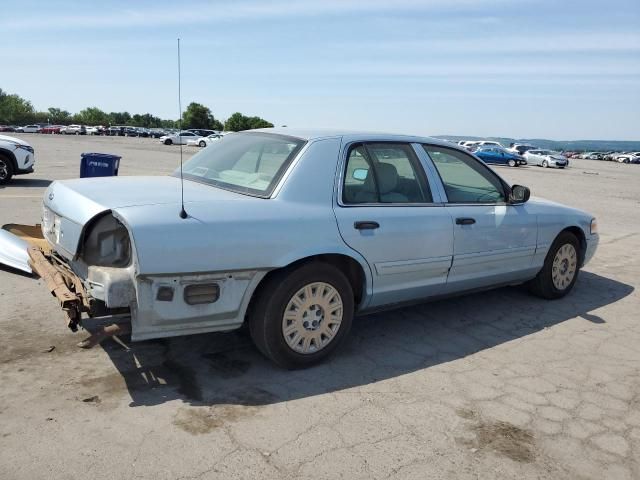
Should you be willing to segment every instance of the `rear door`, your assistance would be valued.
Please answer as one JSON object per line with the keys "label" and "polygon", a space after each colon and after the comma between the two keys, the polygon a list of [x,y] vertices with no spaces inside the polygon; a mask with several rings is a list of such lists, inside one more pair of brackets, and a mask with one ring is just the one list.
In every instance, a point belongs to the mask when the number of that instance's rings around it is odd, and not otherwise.
{"label": "rear door", "polygon": [[532,265],[537,239],[537,216],[526,203],[517,205],[507,203],[508,192],[503,182],[491,169],[463,151],[446,147],[431,145],[423,145],[441,179],[446,199],[446,209],[451,215],[454,225],[454,242],[453,261],[446,288],[448,293],[478,288],[530,278],[535,272]]}
{"label": "rear door", "polygon": [[443,291],[452,259],[453,247],[453,223],[438,194],[433,194],[433,187],[412,144],[399,142],[366,142],[347,145],[343,152],[342,174],[334,209],[340,232],[345,242],[364,257],[371,267],[373,275],[373,294],[368,307],[404,302],[432,296]]}

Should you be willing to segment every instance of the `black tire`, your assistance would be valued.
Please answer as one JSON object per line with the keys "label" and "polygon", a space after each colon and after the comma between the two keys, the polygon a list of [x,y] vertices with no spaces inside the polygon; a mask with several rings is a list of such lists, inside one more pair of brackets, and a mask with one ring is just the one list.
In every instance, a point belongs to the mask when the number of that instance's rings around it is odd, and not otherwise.
{"label": "black tire", "polygon": [[13,166],[11,161],[7,158],[3,156],[0,156],[0,185],[9,183],[13,175]]}
{"label": "black tire", "polygon": [[[311,262],[292,269],[286,269],[272,275],[260,289],[252,304],[248,319],[250,334],[257,348],[268,358],[281,367],[287,369],[305,368],[318,363],[326,358],[336,350],[348,335],[354,315],[354,299],[352,287],[344,274],[334,266],[320,262]],[[312,353],[297,353],[286,342],[283,331],[283,318],[287,305],[301,288],[315,282],[322,282],[328,284],[338,292],[342,301],[342,320],[334,337],[319,351]]]}
{"label": "black tire", "polygon": [[517,162],[514,160],[512,159],[508,161],[508,165],[511,167],[513,167],[517,166]]}
{"label": "black tire", "polygon": [[200,147],[204,147],[206,146],[206,142],[202,141],[200,141],[199,144]]}
{"label": "black tire", "polygon": [[[583,254],[581,250],[579,241],[573,233],[565,231],[559,234],[553,243],[545,259],[543,267],[534,279],[530,281],[528,285],[531,293],[546,299],[558,299],[563,297],[569,293],[573,288],[578,278]],[[575,273],[569,284],[565,287],[560,289],[555,286],[553,280],[553,265],[556,255],[561,248],[567,244],[572,245],[576,252],[575,267]]]}
{"label": "black tire", "polygon": [[548,163],[545,159],[542,163],[542,167],[545,168],[547,168],[548,167]]}
{"label": "black tire", "polygon": [[173,143],[171,139],[167,139],[164,141],[164,145],[172,145],[172,143]]}

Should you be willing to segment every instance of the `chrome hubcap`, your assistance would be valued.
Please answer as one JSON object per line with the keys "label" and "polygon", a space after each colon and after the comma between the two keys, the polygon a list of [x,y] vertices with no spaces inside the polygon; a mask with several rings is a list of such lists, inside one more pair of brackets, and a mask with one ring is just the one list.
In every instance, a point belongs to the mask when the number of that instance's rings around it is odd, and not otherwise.
{"label": "chrome hubcap", "polygon": [[571,244],[564,244],[557,252],[553,260],[552,273],[552,280],[555,288],[559,290],[565,290],[572,282],[576,272],[577,262],[577,253],[575,247]]}
{"label": "chrome hubcap", "polygon": [[3,180],[7,178],[8,174],[8,168],[6,163],[2,160],[0,160],[0,180]]}
{"label": "chrome hubcap", "polygon": [[341,297],[337,290],[328,283],[320,282],[314,282],[303,287],[295,293],[286,306],[283,317],[282,326],[282,331],[285,341],[292,350],[302,354],[311,354],[323,349],[333,340],[339,329],[343,318],[343,305]]}

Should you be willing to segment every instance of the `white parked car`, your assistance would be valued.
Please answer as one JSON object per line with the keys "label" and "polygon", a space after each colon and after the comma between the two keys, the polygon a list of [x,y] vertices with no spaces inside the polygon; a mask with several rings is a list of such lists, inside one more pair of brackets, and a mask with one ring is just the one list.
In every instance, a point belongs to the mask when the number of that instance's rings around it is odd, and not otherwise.
{"label": "white parked car", "polygon": [[34,125],[28,125],[24,127],[23,128],[23,132],[26,133],[40,133],[40,132],[42,129],[43,128],[38,125]]}
{"label": "white parked car", "polygon": [[0,185],[8,183],[14,175],[19,175],[32,173],[35,162],[34,148],[28,143],[21,139],[8,136],[0,135]]}
{"label": "white parked car", "polygon": [[616,162],[623,163],[640,163],[640,152],[627,152],[629,153],[625,153],[618,155],[614,158]]}
{"label": "white parked car", "polygon": [[208,146],[212,143],[220,140],[224,137],[219,134],[212,134],[205,137],[199,137],[187,140],[187,145],[191,146],[195,146],[204,147]]}
{"label": "white parked car", "polygon": [[87,126],[86,129],[86,134],[89,135],[100,135],[103,128],[104,127],[98,126]]}
{"label": "white parked car", "polygon": [[192,132],[188,131],[180,131],[182,132],[166,135],[159,138],[160,142],[166,145],[178,144],[187,145],[189,140],[192,140],[200,138],[200,136]]}
{"label": "white parked car", "polygon": [[555,167],[563,169],[568,166],[568,162],[567,158],[558,152],[547,150],[532,149],[525,152],[523,155],[529,165],[535,165],[545,167]]}
{"label": "white parked car", "polygon": [[70,135],[68,134],[80,135],[84,135],[88,132],[86,132],[86,127],[83,125],[70,125],[60,129],[60,133]]}

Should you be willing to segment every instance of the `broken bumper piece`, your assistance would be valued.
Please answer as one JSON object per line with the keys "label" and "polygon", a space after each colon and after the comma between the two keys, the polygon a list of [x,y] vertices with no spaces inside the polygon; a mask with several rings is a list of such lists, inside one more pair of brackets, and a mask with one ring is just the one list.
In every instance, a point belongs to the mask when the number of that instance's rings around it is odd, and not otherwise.
{"label": "broken bumper piece", "polygon": [[21,238],[5,230],[0,230],[0,263],[15,269],[23,271],[27,273],[33,273],[28,261],[29,259],[27,252],[29,246],[27,242]]}
{"label": "broken bumper piece", "polygon": [[89,305],[87,296],[81,281],[68,267],[61,262],[57,261],[52,254],[46,254],[39,247],[30,246],[27,251],[29,259],[29,263],[34,273],[38,274],[45,282],[48,289],[58,300],[68,319],[68,327],[75,332],[80,324],[82,312],[89,311]]}

